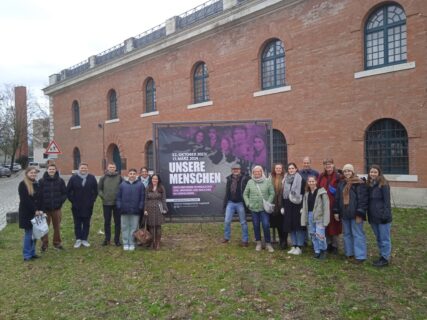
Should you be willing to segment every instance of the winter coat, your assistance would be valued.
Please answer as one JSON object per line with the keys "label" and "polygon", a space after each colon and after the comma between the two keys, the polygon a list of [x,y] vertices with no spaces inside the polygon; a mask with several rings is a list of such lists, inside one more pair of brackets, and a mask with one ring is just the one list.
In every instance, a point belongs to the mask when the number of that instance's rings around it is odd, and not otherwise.
{"label": "winter coat", "polygon": [[342,226],[341,221],[336,221],[333,216],[333,211],[335,200],[336,189],[338,184],[341,179],[341,175],[337,171],[333,171],[331,175],[327,175],[326,172],[322,172],[319,176],[318,183],[318,188],[322,187],[326,190],[329,199],[330,213],[330,222],[326,230],[327,234],[330,236],[338,235],[342,233]]}
{"label": "winter coat", "polygon": [[232,178],[232,174],[226,178],[226,190],[223,207],[225,210],[228,201],[232,201],[237,203],[240,202],[244,202],[243,195],[243,193],[250,178],[249,176],[240,174],[238,182],[237,181],[236,197],[234,200],[232,199],[231,188]]}
{"label": "winter coat", "polygon": [[[146,217],[147,221],[147,225],[152,226],[158,226],[163,224],[165,220],[164,215],[167,212],[168,208],[166,202],[166,192],[163,186],[160,186],[159,189],[149,191],[147,188],[145,191],[145,206],[144,211],[147,211],[148,215]],[[163,213],[162,210],[166,212]]]}
{"label": "winter coat", "polygon": [[335,203],[334,207],[333,212],[339,214],[341,219],[349,220],[354,219],[358,216],[365,220],[366,220],[366,212],[368,208],[368,203],[369,193],[367,185],[363,181],[360,183],[352,185],[349,192],[349,204],[346,206],[344,206],[343,201],[343,191],[346,184],[346,180],[343,180],[338,184],[335,199]]}
{"label": "winter coat", "polygon": [[[313,213],[313,219],[315,223],[322,223],[325,227],[329,225],[330,220],[330,216],[329,199],[326,190],[323,188],[319,188],[316,195],[314,204]],[[304,194],[303,201],[303,206],[301,210],[301,225],[306,226],[308,222],[308,197],[309,193],[308,191]]]}
{"label": "winter coat", "polygon": [[63,179],[59,177],[59,173],[57,171],[53,177],[49,176],[46,171],[43,176],[39,181],[39,188],[37,206],[37,210],[48,211],[60,209],[67,198],[67,192],[65,183]]}
{"label": "winter coat", "polygon": [[37,206],[36,203],[37,199],[37,195],[39,187],[37,182],[33,183],[34,190],[34,194],[31,196],[29,193],[24,181],[21,181],[18,187],[19,199],[20,199],[19,208],[19,228],[24,229],[32,229],[31,219],[33,219],[37,210]]}
{"label": "winter coat", "polygon": [[116,198],[117,194],[120,184],[123,180],[121,176],[116,172],[112,174],[107,173],[100,178],[98,185],[98,196],[103,200],[103,205],[112,206],[116,204]]}
{"label": "winter coat", "polygon": [[[258,212],[265,211],[263,205],[263,199],[272,204],[275,195],[274,191],[274,187],[269,179],[265,179],[260,182],[256,182],[254,179],[249,180],[243,193],[244,201],[249,210],[253,212]],[[257,184],[259,186],[260,192],[258,189]]]}
{"label": "winter coat", "polygon": [[82,186],[83,179],[77,175],[73,175],[70,179],[67,185],[67,196],[72,205],[72,209],[73,215],[80,217],[89,217],[92,215],[93,209],[94,204],[98,195],[96,178],[92,175],[88,174],[85,185]]}
{"label": "winter coat", "polygon": [[368,219],[369,223],[380,224],[384,224],[392,222],[392,216],[390,196],[390,189],[389,185],[385,185],[380,187],[378,183],[374,181],[374,185],[369,186],[369,198],[368,215]]}
{"label": "winter coat", "polygon": [[145,193],[145,188],[141,181],[136,180],[135,182],[131,183],[128,181],[124,181],[120,184],[119,189],[116,200],[116,204],[117,208],[119,208],[122,215],[125,214],[140,215],[140,214],[144,207]]}

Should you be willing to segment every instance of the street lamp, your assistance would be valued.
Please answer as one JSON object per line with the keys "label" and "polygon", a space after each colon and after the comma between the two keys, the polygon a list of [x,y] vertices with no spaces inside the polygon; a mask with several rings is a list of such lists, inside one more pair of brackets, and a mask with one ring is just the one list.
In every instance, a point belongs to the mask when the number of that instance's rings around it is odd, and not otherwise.
{"label": "street lamp", "polygon": [[98,123],[98,128],[102,129],[102,169],[104,172],[106,168],[105,153],[105,134],[104,125],[102,123]]}

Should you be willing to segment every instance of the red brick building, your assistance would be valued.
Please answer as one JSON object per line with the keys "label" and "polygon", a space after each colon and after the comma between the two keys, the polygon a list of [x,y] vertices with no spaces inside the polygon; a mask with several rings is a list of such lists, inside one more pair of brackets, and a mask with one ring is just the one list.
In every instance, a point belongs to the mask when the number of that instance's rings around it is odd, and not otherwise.
{"label": "red brick building", "polygon": [[273,119],[273,160],[300,164],[304,156],[311,155],[314,168],[321,169],[322,158],[332,157],[339,168],[346,163],[354,163],[357,173],[366,173],[368,164],[377,163],[383,166],[394,187],[394,198],[399,203],[427,206],[427,138],[426,90],[427,86],[427,0],[380,1],[372,0],[222,0],[214,0],[182,15],[169,19],[163,24],[50,77],[50,85],[43,90],[50,98],[55,141],[61,146],[63,154],[57,159],[62,172],[70,172],[80,160],[87,161],[93,173],[102,174],[102,158],[118,161],[128,168],[152,164],[152,122]]}

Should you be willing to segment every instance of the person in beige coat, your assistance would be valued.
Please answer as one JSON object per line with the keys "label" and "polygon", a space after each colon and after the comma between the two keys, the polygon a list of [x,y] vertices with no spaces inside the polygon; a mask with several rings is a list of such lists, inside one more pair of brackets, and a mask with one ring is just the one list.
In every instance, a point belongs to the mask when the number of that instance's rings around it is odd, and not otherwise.
{"label": "person in beige coat", "polygon": [[304,226],[308,225],[309,232],[312,240],[314,252],[314,258],[319,259],[325,259],[326,255],[327,245],[325,233],[325,229],[328,225],[330,221],[330,216],[329,199],[326,191],[323,187],[317,188],[317,178],[313,176],[309,176],[307,180],[306,191],[303,198],[303,206],[301,210],[301,225]]}

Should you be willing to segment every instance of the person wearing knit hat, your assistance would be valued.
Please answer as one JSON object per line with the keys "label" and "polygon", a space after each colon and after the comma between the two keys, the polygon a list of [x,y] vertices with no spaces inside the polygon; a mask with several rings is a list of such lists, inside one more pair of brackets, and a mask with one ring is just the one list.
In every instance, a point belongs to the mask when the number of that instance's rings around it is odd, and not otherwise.
{"label": "person wearing knit hat", "polygon": [[352,164],[345,164],[343,167],[343,172],[346,170],[350,171],[354,173],[355,173],[355,172],[354,168]]}
{"label": "person wearing knit hat", "polygon": [[366,237],[363,228],[363,223],[366,218],[366,214],[368,207],[369,192],[366,183],[355,174],[354,166],[351,164],[346,164],[343,168],[344,179],[338,184],[336,193],[335,202],[333,210],[336,218],[342,220],[344,235],[344,248],[346,257],[351,261],[358,264],[363,263],[367,257],[367,252]]}

